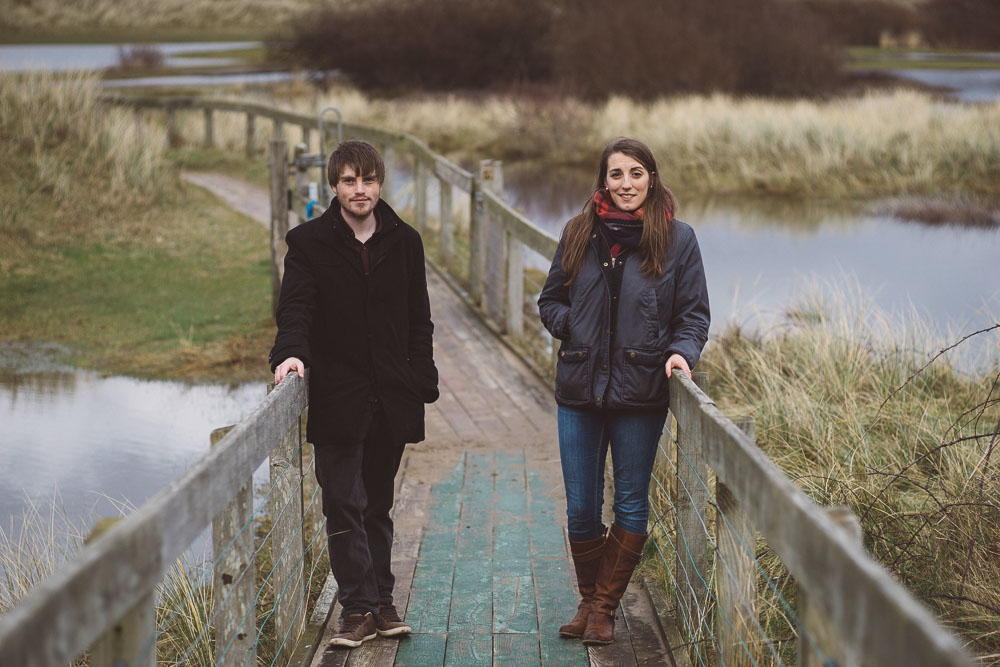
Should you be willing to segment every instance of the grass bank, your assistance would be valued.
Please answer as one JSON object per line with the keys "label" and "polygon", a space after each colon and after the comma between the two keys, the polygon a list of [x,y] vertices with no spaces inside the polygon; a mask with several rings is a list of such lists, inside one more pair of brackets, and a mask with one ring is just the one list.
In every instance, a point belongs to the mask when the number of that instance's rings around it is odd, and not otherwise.
{"label": "grass bank", "polygon": [[[994,449],[1000,445],[1000,327],[981,335],[992,364],[978,374],[965,374],[945,355],[935,359],[935,351],[943,348],[920,322],[893,319],[865,306],[859,299],[809,299],[788,314],[785,324],[765,334],[750,333],[732,325],[707,348],[702,369],[709,371],[712,397],[728,415],[753,415],[758,445],[809,495],[822,505],[848,505],[863,523],[866,549],[967,641],[972,652],[995,659],[1000,650],[1000,565],[995,552],[1000,539],[1000,481]],[[790,650],[794,639],[774,595],[762,583],[764,626]],[[788,600],[794,600],[794,586],[772,554],[758,546],[757,553]]]}
{"label": "grass bank", "polygon": [[182,183],[166,152],[163,132],[136,124],[130,113],[99,106],[95,82],[88,77],[4,76],[0,81],[0,276],[0,339],[11,341],[51,341],[69,345],[74,351],[71,362],[104,371],[140,376],[234,381],[261,378],[266,372],[264,358],[273,332],[269,310],[270,276],[267,232],[258,224],[234,213],[206,193]]}
{"label": "grass bank", "polygon": [[[254,98],[311,115],[328,104],[340,108],[346,121],[410,132],[428,142],[435,150],[470,164],[485,157],[594,167],[605,142],[621,134],[642,139],[653,148],[667,181],[686,192],[860,198],[907,194],[928,195],[969,193],[988,196],[1000,193],[1000,103],[973,105],[941,102],[929,95],[910,91],[876,92],[827,100],[771,100],[723,95],[669,97],[646,103],[620,97],[596,103],[523,91],[506,94],[411,96],[391,99],[370,97],[351,87],[337,87],[320,96],[303,84],[293,84]],[[235,122],[224,140],[239,146],[244,126]],[[192,114],[189,129],[198,141],[199,118]]]}

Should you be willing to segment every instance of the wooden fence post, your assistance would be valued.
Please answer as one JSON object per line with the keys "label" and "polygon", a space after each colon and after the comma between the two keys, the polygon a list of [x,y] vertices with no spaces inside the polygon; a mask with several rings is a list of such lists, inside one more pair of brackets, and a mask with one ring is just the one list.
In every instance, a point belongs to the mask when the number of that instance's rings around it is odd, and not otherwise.
{"label": "wooden fence post", "polygon": [[[156,667],[156,631],[154,594],[152,590],[141,599],[107,631],[93,646],[90,653],[90,665],[97,667],[115,667],[119,665],[135,665],[139,667]],[[100,518],[85,541],[87,545],[107,532],[123,519],[123,517]]]}
{"label": "wooden fence post", "polygon": [[213,110],[207,107],[203,110],[204,118],[204,135],[203,148],[212,148],[214,145],[214,127]]}
{"label": "wooden fence post", "polygon": [[301,458],[301,420],[299,420],[279,442],[270,454],[270,478],[272,489],[268,501],[268,512],[272,522],[270,545],[273,562],[273,588],[275,599],[272,620],[277,642],[281,647],[277,654],[279,664],[285,664],[294,651],[296,641],[303,628],[306,616],[303,568],[303,534],[301,528],[303,521]]}
{"label": "wooden fence post", "polygon": [[272,139],[284,139],[284,124],[282,120],[278,119],[273,119]]}
{"label": "wooden fence post", "polygon": [[276,312],[284,270],[283,262],[287,250],[285,236],[288,231],[288,173],[287,150],[284,140],[271,140],[269,157],[270,174],[271,242],[272,278],[272,313]]}
{"label": "wooden fence post", "polygon": [[[754,565],[755,530],[749,518],[727,486],[719,479],[716,486],[717,515],[716,520],[716,533],[717,551],[715,567],[715,576],[718,594],[718,605],[715,628],[722,664],[732,667],[747,667],[758,662],[756,619],[756,569]],[[735,423],[752,441],[755,437],[755,423],[753,417],[735,418]]]}
{"label": "wooden fence post", "polygon": [[451,183],[439,178],[439,259],[446,270],[450,270],[453,257],[454,245],[453,187]]}
{"label": "wooden fence post", "polygon": [[524,247],[523,243],[507,230],[506,234],[507,274],[506,286],[507,292],[507,308],[506,333],[519,337],[523,335],[524,293],[524,272],[523,263]]}
{"label": "wooden fence post", "polygon": [[[681,429],[678,425],[676,447],[676,468],[677,472],[675,505],[677,517],[675,572],[680,604],[683,608],[677,622],[686,623],[691,627],[679,629],[693,641],[699,641],[707,621],[705,617],[708,573],[708,538],[703,524],[707,518],[708,495],[704,485],[707,481],[707,466],[704,456],[700,428]],[[708,389],[708,374],[703,372],[694,372],[693,377],[694,383],[705,393]]]}
{"label": "wooden fence post", "polygon": [[[854,647],[845,645],[820,609],[811,603],[807,592],[800,588],[798,594],[798,667],[826,667],[832,664],[838,667],[858,667],[862,662]],[[863,539],[863,530],[859,520],[848,507],[835,506],[824,508],[827,514],[852,540],[861,543]]]}
{"label": "wooden fence post", "polygon": [[307,151],[311,150],[312,132],[312,128],[309,126],[304,124],[300,126],[301,132],[301,142],[307,146]]}
{"label": "wooden fence post", "polygon": [[391,144],[387,144],[383,150],[383,160],[385,168],[385,177],[382,186],[382,193],[381,197],[392,206],[396,206],[393,190],[394,183],[392,176],[392,172],[395,166],[395,152],[394,148]]}
{"label": "wooden fence post", "polygon": [[415,212],[414,217],[416,229],[422,234],[426,234],[427,230],[428,217],[427,213],[428,207],[427,196],[428,176],[428,168],[424,163],[420,157],[414,157],[414,204]]}
{"label": "wooden fence post", "polygon": [[180,141],[177,125],[176,114],[176,109],[170,106],[167,111],[167,133],[168,145],[172,147],[179,145]]}
{"label": "wooden fence post", "polygon": [[255,115],[247,112],[246,121],[246,134],[245,151],[247,156],[253,156],[255,151],[254,141],[255,133]]}
{"label": "wooden fence post", "polygon": [[[213,596],[215,613],[214,630],[216,664],[225,667],[241,667],[247,664],[256,664],[255,568],[254,554],[253,494],[251,476],[239,489],[228,505],[212,521],[212,540],[215,565],[213,572]],[[214,430],[211,434],[211,445],[215,446],[234,426],[228,426]]]}
{"label": "wooden fence post", "polygon": [[[503,224],[497,218],[489,213],[488,207],[484,207],[480,220],[479,241],[480,261],[482,268],[481,278],[482,288],[482,305],[487,315],[502,328],[505,326],[505,288],[507,247],[505,241]],[[503,179],[501,162],[496,160],[482,160],[480,164],[479,181],[485,189],[498,197],[502,196]]]}

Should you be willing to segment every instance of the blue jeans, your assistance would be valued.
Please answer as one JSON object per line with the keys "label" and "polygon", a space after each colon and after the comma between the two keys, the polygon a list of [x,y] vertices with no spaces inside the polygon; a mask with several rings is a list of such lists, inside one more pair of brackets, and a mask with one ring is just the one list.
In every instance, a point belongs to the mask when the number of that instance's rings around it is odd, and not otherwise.
{"label": "blue jeans", "polygon": [[589,410],[558,406],[559,447],[567,502],[568,533],[571,541],[587,541],[601,536],[605,461],[609,443],[611,448],[614,476],[614,522],[627,531],[638,534],[646,534],[649,509],[648,490],[658,442],[666,420],[666,412],[642,412]]}

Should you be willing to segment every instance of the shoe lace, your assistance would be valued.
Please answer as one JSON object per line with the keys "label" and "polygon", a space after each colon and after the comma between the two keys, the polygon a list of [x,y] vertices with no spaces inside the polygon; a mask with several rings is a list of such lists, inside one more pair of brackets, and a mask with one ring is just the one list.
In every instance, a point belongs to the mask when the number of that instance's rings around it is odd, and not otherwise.
{"label": "shoe lace", "polygon": [[379,615],[381,620],[394,623],[401,622],[401,620],[394,605],[385,605],[380,607]]}
{"label": "shoe lace", "polygon": [[352,614],[343,618],[341,624],[340,633],[351,633],[363,624],[366,616],[359,614]]}

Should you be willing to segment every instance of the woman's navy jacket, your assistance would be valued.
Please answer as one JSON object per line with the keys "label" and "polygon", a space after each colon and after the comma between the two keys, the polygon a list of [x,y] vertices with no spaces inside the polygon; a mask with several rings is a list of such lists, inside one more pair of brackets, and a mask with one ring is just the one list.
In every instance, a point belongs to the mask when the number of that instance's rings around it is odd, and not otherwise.
{"label": "woman's navy jacket", "polygon": [[562,341],[558,355],[555,396],[558,405],[615,409],[640,409],[665,408],[668,404],[668,387],[664,363],[674,352],[682,355],[693,369],[708,338],[710,318],[708,294],[700,250],[693,228],[674,219],[664,275],[658,278],[644,275],[637,250],[625,263],[614,332],[611,328],[612,299],[604,273],[599,265],[598,243],[604,242],[595,230],[591,235],[590,246],[573,285],[566,286],[567,276],[561,267],[565,237],[560,241],[538,303],[542,323],[551,334]]}

